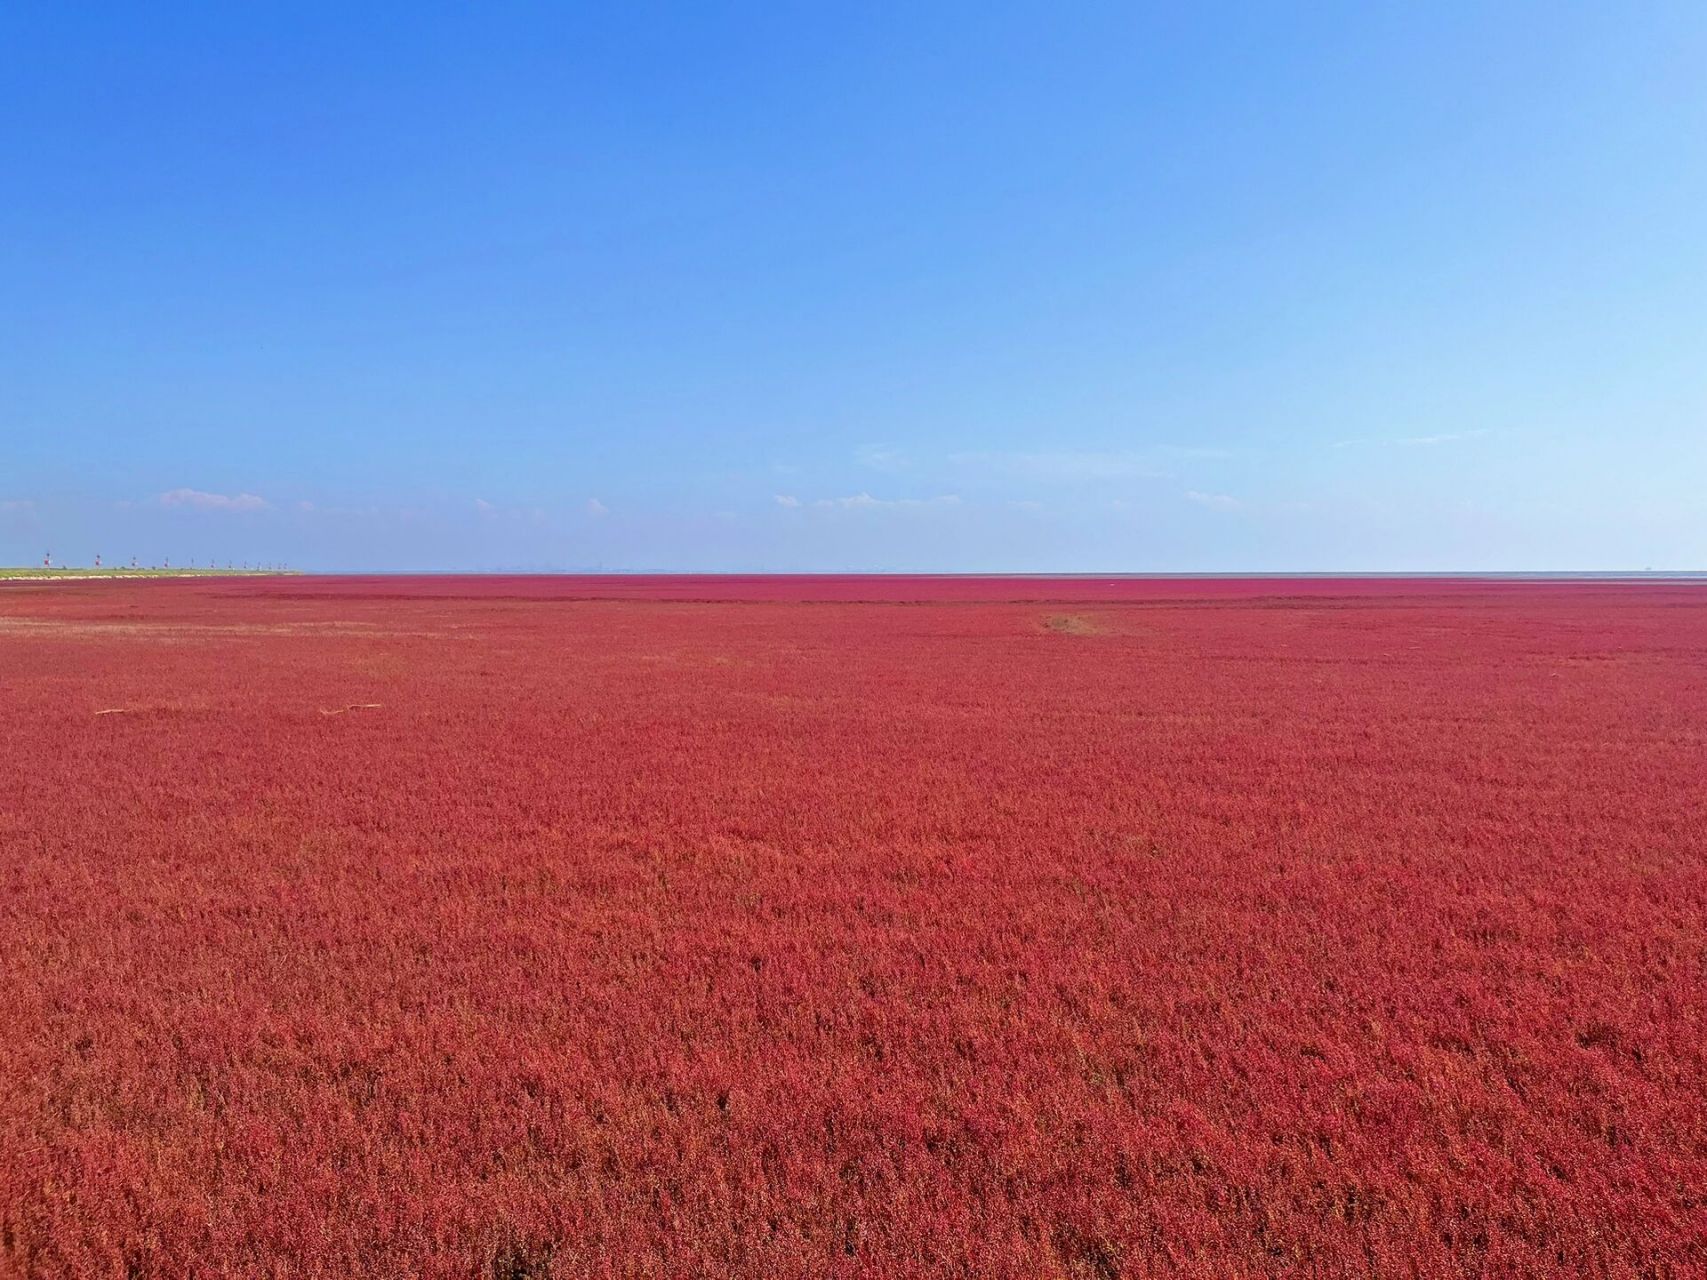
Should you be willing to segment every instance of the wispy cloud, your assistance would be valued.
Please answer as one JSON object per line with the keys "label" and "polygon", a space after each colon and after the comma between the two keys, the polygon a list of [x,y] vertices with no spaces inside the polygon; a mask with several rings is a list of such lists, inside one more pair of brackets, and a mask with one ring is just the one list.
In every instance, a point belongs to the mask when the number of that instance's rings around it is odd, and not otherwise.
{"label": "wispy cloud", "polygon": [[887,473],[892,473],[907,469],[909,462],[907,456],[895,448],[885,445],[865,445],[856,450],[855,457],[860,466]]}
{"label": "wispy cloud", "polygon": [[950,455],[949,462],[960,468],[1048,482],[1071,482],[1163,477],[1167,472],[1158,466],[1153,456],[1137,452],[1068,450],[1033,452],[967,452]]}
{"label": "wispy cloud", "polygon": [[597,498],[588,498],[586,505],[586,512],[590,517],[597,518],[605,516],[609,513],[609,508]]}
{"label": "wispy cloud", "polygon": [[916,508],[930,506],[948,506],[960,504],[959,495],[950,494],[924,499],[914,498],[885,499],[874,497],[865,491],[851,496],[818,499],[813,505],[820,508],[863,509],[894,508]]}
{"label": "wispy cloud", "polygon": [[1225,511],[1237,510],[1245,506],[1242,501],[1230,495],[1192,490],[1187,490],[1183,496],[1189,501],[1214,510]]}
{"label": "wispy cloud", "polygon": [[249,493],[230,495],[201,491],[189,488],[179,488],[160,494],[158,501],[162,506],[211,511],[234,512],[253,511],[267,508],[269,504],[263,497]]}
{"label": "wispy cloud", "polygon": [[801,505],[800,501],[797,497],[790,495],[784,495],[778,494],[774,499],[777,505],[787,508],[797,508]]}
{"label": "wispy cloud", "polygon": [[22,532],[35,526],[36,520],[36,503],[29,499],[0,500],[0,527],[11,531]]}
{"label": "wispy cloud", "polygon": [[1488,436],[1492,432],[1488,429],[1476,429],[1467,431],[1403,437],[1361,437],[1336,441],[1334,447],[1343,448],[1366,446],[1429,447]]}
{"label": "wispy cloud", "polygon": [[482,498],[475,498],[472,504],[475,510],[483,514],[490,514],[496,509],[494,504]]}
{"label": "wispy cloud", "polygon": [[1163,445],[1160,452],[1172,457],[1197,460],[1225,460],[1236,456],[1234,450],[1228,448],[1215,446],[1197,446]]}

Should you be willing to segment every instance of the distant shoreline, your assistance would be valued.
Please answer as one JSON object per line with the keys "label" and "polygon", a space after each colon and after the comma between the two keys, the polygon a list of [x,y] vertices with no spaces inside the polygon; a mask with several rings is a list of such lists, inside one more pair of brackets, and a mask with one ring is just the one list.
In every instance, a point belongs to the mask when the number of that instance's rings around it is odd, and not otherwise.
{"label": "distant shoreline", "polygon": [[1557,582],[1707,582],[1707,570],[1606,570],[1326,571],[999,572],[845,571],[838,572],[730,570],[723,571],[574,569],[568,570],[514,569],[479,570],[249,569],[185,568],[49,568],[0,566],[0,581],[76,581],[169,578],[307,576],[342,578],[589,578],[806,579],[1057,580],[1159,581],[1368,580]]}
{"label": "distant shoreline", "polygon": [[301,570],[262,569],[130,568],[126,567],[78,568],[44,568],[0,567],[0,581],[56,581],[147,578],[283,576],[301,574]]}

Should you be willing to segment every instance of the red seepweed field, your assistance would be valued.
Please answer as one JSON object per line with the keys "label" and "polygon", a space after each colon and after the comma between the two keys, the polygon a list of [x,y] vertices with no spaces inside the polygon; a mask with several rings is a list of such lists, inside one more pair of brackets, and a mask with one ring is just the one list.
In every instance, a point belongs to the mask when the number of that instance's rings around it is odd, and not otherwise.
{"label": "red seepweed field", "polygon": [[0,1277],[609,1277],[1686,1276],[1707,1273],[1707,591],[1688,584],[1384,580],[284,578],[0,585]]}

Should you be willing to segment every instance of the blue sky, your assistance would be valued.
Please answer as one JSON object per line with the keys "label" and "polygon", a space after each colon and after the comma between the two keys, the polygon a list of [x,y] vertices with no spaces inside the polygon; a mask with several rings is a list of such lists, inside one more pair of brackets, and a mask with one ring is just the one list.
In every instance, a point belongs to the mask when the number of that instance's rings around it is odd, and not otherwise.
{"label": "blue sky", "polygon": [[1707,5],[1681,4],[1203,4],[63,5],[27,1],[0,13],[0,562],[278,559],[309,568],[1099,571],[1699,568],[1707,554]]}

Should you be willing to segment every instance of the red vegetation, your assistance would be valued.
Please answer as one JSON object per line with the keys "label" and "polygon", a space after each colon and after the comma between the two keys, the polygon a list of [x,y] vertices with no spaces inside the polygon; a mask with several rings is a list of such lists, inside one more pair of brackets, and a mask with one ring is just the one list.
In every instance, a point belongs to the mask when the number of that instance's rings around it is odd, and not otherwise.
{"label": "red vegetation", "polygon": [[0,586],[0,1277],[1118,1276],[1701,1275],[1707,1249],[1707,590],[1680,585],[1044,580],[283,579]]}

